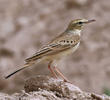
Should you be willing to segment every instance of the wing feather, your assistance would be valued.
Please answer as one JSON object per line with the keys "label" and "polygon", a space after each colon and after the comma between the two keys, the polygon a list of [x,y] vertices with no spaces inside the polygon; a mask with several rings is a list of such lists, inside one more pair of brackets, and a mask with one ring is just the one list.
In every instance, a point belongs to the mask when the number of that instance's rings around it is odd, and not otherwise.
{"label": "wing feather", "polygon": [[45,56],[47,56],[53,54],[57,52],[61,52],[67,49],[69,49],[79,43],[80,39],[79,36],[74,37],[76,36],[73,37],[68,37],[67,39],[67,36],[65,40],[65,38],[60,39],[62,38],[58,37],[60,38],[56,37],[58,38],[56,39],[50,43],[46,46],[42,48],[36,53],[31,57],[28,58],[24,61],[28,62],[36,60]]}

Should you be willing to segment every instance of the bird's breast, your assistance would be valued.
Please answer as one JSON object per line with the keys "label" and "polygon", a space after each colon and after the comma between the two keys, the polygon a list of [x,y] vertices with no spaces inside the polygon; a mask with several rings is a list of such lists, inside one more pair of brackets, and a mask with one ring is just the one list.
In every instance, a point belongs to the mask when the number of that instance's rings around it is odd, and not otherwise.
{"label": "bird's breast", "polygon": [[79,43],[70,49],[64,52],[66,53],[63,54],[67,55],[72,53],[76,51],[79,46],[80,42]]}
{"label": "bird's breast", "polygon": [[79,46],[80,42],[78,44],[71,48],[62,52],[60,52],[56,54],[50,55],[52,56],[48,56],[47,55],[46,60],[52,60],[53,58],[53,60],[57,59],[61,59],[62,57],[67,56],[71,54],[76,51]]}

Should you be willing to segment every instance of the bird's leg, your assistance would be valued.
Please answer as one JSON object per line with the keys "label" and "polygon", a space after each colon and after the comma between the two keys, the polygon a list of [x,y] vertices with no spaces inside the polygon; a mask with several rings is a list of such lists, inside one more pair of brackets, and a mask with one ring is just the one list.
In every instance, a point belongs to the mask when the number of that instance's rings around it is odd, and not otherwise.
{"label": "bird's leg", "polygon": [[51,67],[52,61],[50,63],[49,61],[48,68],[54,77],[57,78],[57,75]]}
{"label": "bird's leg", "polygon": [[54,67],[55,71],[63,78],[65,82],[67,82],[71,83],[59,70],[57,67]]}

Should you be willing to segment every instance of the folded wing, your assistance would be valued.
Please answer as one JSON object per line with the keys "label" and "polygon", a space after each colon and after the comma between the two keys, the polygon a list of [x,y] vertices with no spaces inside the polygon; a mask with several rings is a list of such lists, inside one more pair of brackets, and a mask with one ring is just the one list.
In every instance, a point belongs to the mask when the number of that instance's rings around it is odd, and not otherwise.
{"label": "folded wing", "polygon": [[70,36],[67,37],[65,35],[63,39],[62,35],[61,37],[56,37],[58,38],[54,40],[46,46],[42,48],[36,53],[31,57],[27,58],[25,61],[27,62],[34,61],[43,57],[46,56],[56,53],[56,52],[59,53],[63,51],[71,48],[79,43],[80,39],[81,38],[77,35],[73,36],[74,37]]}

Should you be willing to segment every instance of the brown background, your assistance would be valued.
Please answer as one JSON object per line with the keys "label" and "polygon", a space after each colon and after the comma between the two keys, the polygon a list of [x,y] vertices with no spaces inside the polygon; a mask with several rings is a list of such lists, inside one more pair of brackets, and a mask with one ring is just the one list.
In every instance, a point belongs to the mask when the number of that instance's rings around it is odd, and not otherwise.
{"label": "brown background", "polygon": [[98,93],[102,93],[104,88],[110,88],[110,27],[110,0],[0,0],[0,91],[9,93],[18,92],[23,89],[24,81],[29,77],[34,75],[43,74],[48,75],[50,74],[47,68],[47,63],[38,64],[23,71],[17,74],[11,78],[7,80],[4,79],[4,76],[12,72],[24,63],[25,58],[30,56],[34,53],[44,44],[58,35],[65,30],[69,22],[73,19],[81,18],[92,19],[96,19],[96,22],[85,26],[83,31],[82,40],[79,48],[72,56],[66,57],[62,60],[59,67],[66,77],[83,90],[86,91]]}

